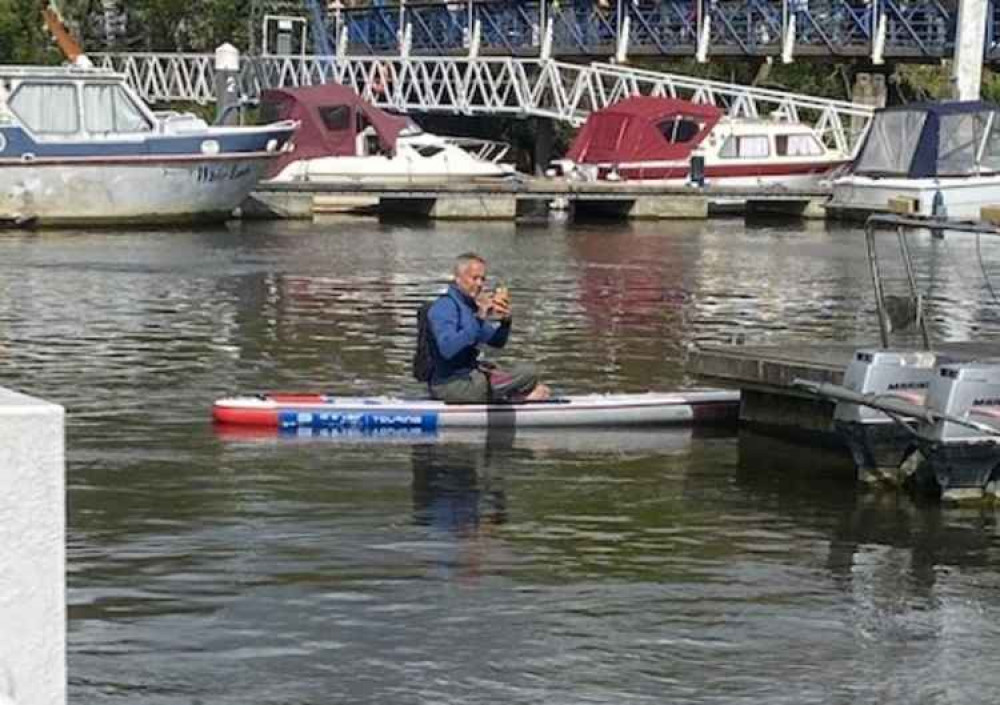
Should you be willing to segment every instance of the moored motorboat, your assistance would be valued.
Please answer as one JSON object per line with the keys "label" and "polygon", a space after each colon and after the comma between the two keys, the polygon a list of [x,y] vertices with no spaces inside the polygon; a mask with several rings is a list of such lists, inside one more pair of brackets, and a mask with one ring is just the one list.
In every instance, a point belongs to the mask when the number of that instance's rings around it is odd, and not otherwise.
{"label": "moored motorboat", "polygon": [[36,225],[163,223],[226,219],[247,196],[272,160],[282,152],[296,125],[291,121],[255,127],[214,127],[190,114],[153,112],[128,86],[124,75],[82,66],[58,67],[0,66],[0,222]]}
{"label": "moored motorboat", "polygon": [[[727,116],[715,106],[665,97],[632,96],[591,114],[573,141],[564,159],[554,162],[552,174],[590,181],[625,181],[668,186],[681,186],[697,180],[715,186],[794,189],[812,187],[848,161],[848,155],[825,145],[817,131],[803,123],[779,119],[735,118]],[[700,174],[692,171],[693,157],[700,157],[703,168]]]}
{"label": "moored motorboat", "polygon": [[293,119],[301,124],[294,137],[294,148],[278,160],[269,173],[269,180],[276,182],[374,182],[379,183],[458,180],[507,177],[515,172],[511,166],[502,162],[509,146],[502,143],[468,138],[445,137],[425,132],[409,118],[388,113],[366,102],[351,88],[333,83],[265,90],[261,96],[261,117],[266,120]]}
{"label": "moored motorboat", "polygon": [[613,427],[705,423],[735,420],[739,402],[739,391],[713,389],[693,389],[674,393],[602,394],[560,397],[541,402],[482,404],[449,404],[427,399],[409,399],[390,397],[345,397],[317,394],[272,394],[222,399],[215,402],[212,415],[217,423],[288,429],[310,428],[379,429],[419,429],[430,432],[445,427],[478,427],[501,426],[530,427]]}
{"label": "moored motorboat", "polygon": [[916,103],[878,110],[849,173],[834,180],[832,198],[826,209],[833,214],[851,218],[863,218],[873,213],[896,211],[916,215],[978,220],[983,206],[1000,204],[1000,106],[982,101],[948,101],[937,103]]}

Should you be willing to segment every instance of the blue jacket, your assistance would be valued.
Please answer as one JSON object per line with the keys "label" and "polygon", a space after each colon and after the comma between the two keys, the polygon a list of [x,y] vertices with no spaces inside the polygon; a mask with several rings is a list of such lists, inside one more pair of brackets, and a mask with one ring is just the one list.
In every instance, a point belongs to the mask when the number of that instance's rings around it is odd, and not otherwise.
{"label": "blue jacket", "polygon": [[479,353],[478,345],[485,344],[501,349],[507,342],[510,331],[510,321],[500,322],[483,321],[477,317],[478,308],[474,300],[451,283],[446,292],[428,310],[428,325],[435,342],[434,367],[430,383],[438,384],[455,377],[467,375],[475,369]]}

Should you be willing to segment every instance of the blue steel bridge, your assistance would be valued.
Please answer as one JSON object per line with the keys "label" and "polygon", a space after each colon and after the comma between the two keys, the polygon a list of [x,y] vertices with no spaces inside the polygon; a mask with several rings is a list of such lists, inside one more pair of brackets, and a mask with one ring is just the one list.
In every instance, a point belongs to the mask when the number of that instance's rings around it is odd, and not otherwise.
{"label": "blue steel bridge", "polygon": [[[511,0],[478,0],[459,2],[412,0],[405,2],[373,2],[357,7],[330,3],[324,20],[331,45],[344,35],[349,54],[400,54],[404,40],[412,53],[439,55],[466,53],[475,23],[480,25],[480,52],[490,54],[537,55],[545,39],[545,29],[551,20],[551,48],[554,58],[589,58],[613,56],[624,43],[628,54],[677,57],[767,57],[828,59],[837,57],[894,61],[934,61],[953,55],[958,9],[958,0]],[[1000,61],[1000,49],[995,40],[1000,29],[1000,12],[991,2],[987,24],[986,60]],[[297,3],[302,12],[307,3]]]}

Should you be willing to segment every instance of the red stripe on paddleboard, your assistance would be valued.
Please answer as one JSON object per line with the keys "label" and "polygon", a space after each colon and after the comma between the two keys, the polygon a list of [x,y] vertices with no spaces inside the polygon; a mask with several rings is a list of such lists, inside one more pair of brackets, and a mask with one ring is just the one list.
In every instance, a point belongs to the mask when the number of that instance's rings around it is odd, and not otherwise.
{"label": "red stripe on paddleboard", "polygon": [[213,417],[218,423],[278,427],[278,411],[273,409],[256,409],[238,408],[216,405],[213,409]]}

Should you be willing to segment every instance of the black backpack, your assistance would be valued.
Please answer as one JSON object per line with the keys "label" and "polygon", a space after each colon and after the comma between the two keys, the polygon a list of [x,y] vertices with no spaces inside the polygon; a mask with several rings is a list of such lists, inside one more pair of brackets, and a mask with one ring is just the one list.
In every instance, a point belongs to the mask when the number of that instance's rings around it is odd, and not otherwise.
{"label": "black backpack", "polygon": [[[429,309],[436,303],[437,299],[433,301],[425,302],[417,311],[417,340],[412,362],[412,375],[418,382],[429,382],[433,373],[436,345],[429,325],[428,318]],[[445,295],[438,298],[449,298]]]}

